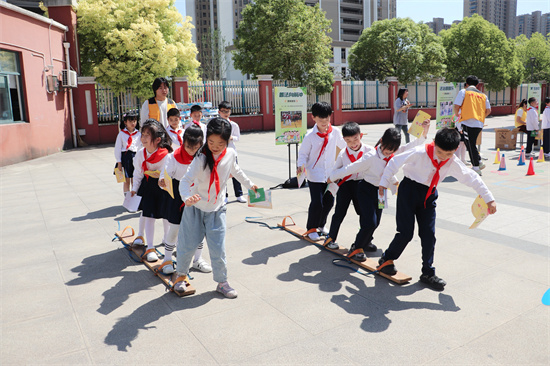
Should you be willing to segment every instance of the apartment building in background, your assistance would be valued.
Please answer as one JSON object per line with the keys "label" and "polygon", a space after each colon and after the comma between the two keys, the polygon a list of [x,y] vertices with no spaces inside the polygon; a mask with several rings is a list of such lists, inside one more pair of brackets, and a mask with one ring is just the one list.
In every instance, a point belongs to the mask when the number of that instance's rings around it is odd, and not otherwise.
{"label": "apartment building in background", "polygon": [[470,17],[474,14],[478,14],[488,21],[494,24],[505,33],[508,38],[513,38],[517,35],[516,22],[517,0],[464,0],[463,7],[463,17]]}
{"label": "apartment building in background", "polygon": [[546,35],[550,32],[550,13],[546,13],[544,14],[540,11],[535,11],[530,14],[526,14],[520,15],[516,17],[517,35],[523,34],[529,39],[533,33],[537,32]]}
{"label": "apartment building in background", "polygon": [[[433,18],[433,20],[434,21],[425,23],[426,24],[430,27],[435,34],[438,34],[441,30],[445,30],[450,29],[451,25],[452,24],[444,24],[444,18]],[[452,22],[454,23],[453,24],[460,22],[461,21],[456,20]]]}

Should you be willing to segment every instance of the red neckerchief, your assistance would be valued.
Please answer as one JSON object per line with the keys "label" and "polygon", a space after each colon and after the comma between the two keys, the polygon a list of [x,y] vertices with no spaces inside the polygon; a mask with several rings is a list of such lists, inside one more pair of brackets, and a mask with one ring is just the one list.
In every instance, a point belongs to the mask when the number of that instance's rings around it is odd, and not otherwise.
{"label": "red neckerchief", "polygon": [[183,144],[182,136],[183,130],[180,130],[176,131],[171,128],[170,127],[170,132],[174,134],[176,134],[177,138],[179,142],[180,146],[184,145]]}
{"label": "red neckerchief", "polygon": [[202,128],[201,125],[201,123],[197,121],[193,120],[192,123],[197,125],[197,126]]}
{"label": "red neckerchief", "polygon": [[[384,165],[388,166],[387,165],[390,159],[391,160],[394,156],[393,152],[391,155],[387,157],[383,157],[383,160],[387,163]],[[375,150],[378,150],[378,146],[377,147],[376,145]],[[382,156],[384,156],[382,152],[380,150],[380,154],[381,152]]]}
{"label": "red neckerchief", "polygon": [[[144,150],[144,160],[142,164],[142,169],[144,174],[147,169],[147,163],[154,164],[160,161],[168,154],[168,150],[164,148],[160,148],[155,151],[148,159],[147,156],[147,151],[144,147],[143,152]],[[148,175],[146,175],[146,179],[148,180]]]}
{"label": "red neckerchief", "polygon": [[183,165],[190,165],[194,157],[193,155],[188,154],[184,147],[185,146],[180,146],[179,148],[175,150],[173,155],[177,162]]}
{"label": "red neckerchief", "polygon": [[133,141],[132,136],[136,135],[138,132],[137,130],[132,133],[129,132],[125,129],[121,130],[121,131],[129,136],[128,138],[128,142],[126,148],[127,151],[130,147]]}
{"label": "red neckerchief", "polygon": [[208,202],[210,199],[210,189],[213,182],[215,182],[216,194],[216,198],[215,202],[217,201],[217,197],[219,193],[220,189],[220,184],[219,177],[217,169],[218,163],[222,160],[225,155],[228,149],[224,149],[224,150],[220,155],[217,160],[215,160],[211,173],[210,178],[208,193]]}
{"label": "red neckerchief", "polygon": [[317,163],[319,159],[323,153],[328,143],[329,135],[332,131],[332,127],[330,123],[329,126],[326,132],[324,133],[317,132],[317,135],[322,138],[324,139],[324,141],[318,157],[315,163],[312,168],[314,168]]}
{"label": "red neckerchief", "polygon": [[[349,154],[348,149],[348,148],[345,149],[346,153],[351,162],[353,163],[361,158],[363,154],[363,151],[360,151],[356,158],[353,154]],[[340,186],[352,176],[351,174],[342,179],[338,184],[338,186]]]}
{"label": "red neckerchief", "polygon": [[435,143],[433,141],[426,145],[426,151],[432,163],[436,170],[432,179],[429,189],[425,198],[424,204],[424,208],[426,208],[426,202],[428,198],[436,187],[440,177],[439,172],[440,168],[447,163],[450,159],[445,160],[438,163],[434,158]]}

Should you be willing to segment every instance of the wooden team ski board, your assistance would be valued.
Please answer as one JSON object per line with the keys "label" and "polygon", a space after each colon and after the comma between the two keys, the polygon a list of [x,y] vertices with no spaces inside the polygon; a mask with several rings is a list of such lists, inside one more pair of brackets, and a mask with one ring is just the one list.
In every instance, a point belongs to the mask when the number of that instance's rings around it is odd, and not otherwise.
{"label": "wooden team ski board", "polygon": [[[127,226],[124,230],[115,232],[116,237],[123,243],[125,248],[134,253],[137,257],[141,259],[146,250],[146,245],[132,245],[137,236],[131,226]],[[155,262],[149,262],[143,259],[142,263],[158,277],[159,277],[168,288],[171,289],[174,282],[177,278],[176,272],[171,275],[165,275],[155,270],[160,267],[163,261],[161,258]],[[195,288],[188,284],[185,292],[172,291],[181,297],[191,295],[196,292]]]}
{"label": "wooden team ski board", "polygon": [[[320,240],[316,242],[303,235],[306,231],[306,230],[296,225],[290,216],[284,218],[282,223],[277,225],[280,227],[298,237],[311,243],[318,245],[323,246],[324,241]],[[364,262],[355,261],[347,257],[348,250],[340,245],[338,249],[332,249],[325,247],[325,249],[338,255],[349,259],[349,261],[370,272],[377,270],[378,263],[373,259],[369,258]],[[380,272],[376,273],[398,284],[404,284],[411,281],[412,277],[398,271],[395,275],[390,275]],[[293,224],[286,224],[286,218],[290,218]]]}

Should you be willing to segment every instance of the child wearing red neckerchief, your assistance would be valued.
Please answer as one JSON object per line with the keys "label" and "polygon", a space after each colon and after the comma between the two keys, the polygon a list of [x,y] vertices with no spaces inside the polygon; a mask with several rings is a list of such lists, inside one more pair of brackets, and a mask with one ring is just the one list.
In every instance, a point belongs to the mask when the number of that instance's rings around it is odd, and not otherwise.
{"label": "child wearing red neckerchief", "polygon": [[454,153],[459,145],[460,137],[456,129],[442,128],[437,132],[433,142],[407,151],[392,158],[389,162],[380,181],[379,192],[381,195],[389,185],[392,178],[402,166],[404,177],[399,186],[396,214],[397,233],[380,260],[381,272],[392,275],[397,272],[393,261],[399,258],[407,245],[412,239],[414,234],[415,218],[418,223],[418,233],[421,240],[422,254],[422,274],[419,281],[427,284],[433,289],[441,291],[447,283],[436,275],[433,265],[436,238],[435,233],[436,203],[438,197],[437,184],[447,176],[452,176],[461,183],[474,189],[487,203],[489,214],[494,214],[496,210],[496,204],[493,196],[479,175],[474,171],[466,167]]}
{"label": "child wearing red neckerchief", "polygon": [[174,286],[174,291],[185,292],[188,280],[186,275],[196,250],[205,236],[209,250],[214,280],[218,283],[216,290],[228,298],[237,298],[237,291],[229,286],[226,262],[225,243],[226,221],[225,191],[228,180],[233,176],[248,189],[256,191],[258,187],[251,182],[237,164],[236,159],[237,155],[234,149],[227,148],[231,133],[231,127],[228,121],[222,118],[215,118],[209,121],[207,129],[207,140],[198,156],[194,159],[179,186],[180,195],[185,204],[179,231],[177,249],[178,254],[177,269],[177,279]]}
{"label": "child wearing red neckerchief", "polygon": [[297,167],[297,174],[299,175],[305,170],[308,181],[308,185],[311,199],[308,211],[308,218],[306,228],[309,239],[316,241],[320,239],[319,233],[325,236],[329,234],[329,230],[325,227],[328,215],[334,203],[334,198],[330,192],[326,190],[328,177],[334,166],[337,154],[337,149],[344,149],[346,145],[340,130],[332,126],[330,122],[332,111],[331,106],[325,102],[320,102],[313,105],[311,110],[315,125],[312,130],[308,131],[303,140],[298,154]]}

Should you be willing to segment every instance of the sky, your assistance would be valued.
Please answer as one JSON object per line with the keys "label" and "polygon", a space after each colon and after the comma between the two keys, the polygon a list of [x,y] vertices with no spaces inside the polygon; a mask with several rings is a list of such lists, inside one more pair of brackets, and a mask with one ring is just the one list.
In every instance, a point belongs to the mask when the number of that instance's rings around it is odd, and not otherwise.
{"label": "sky", "polygon": [[[463,0],[397,0],[397,17],[409,17],[417,22],[421,21],[426,22],[432,21],[434,17],[444,18],[444,23],[451,24],[453,20],[459,20],[463,18]],[[517,16],[539,10],[544,14],[550,12],[550,0],[518,0],[517,5]],[[181,14],[185,16],[185,0],[176,0],[175,4]],[[229,0],[221,0],[224,1],[231,1]]]}

